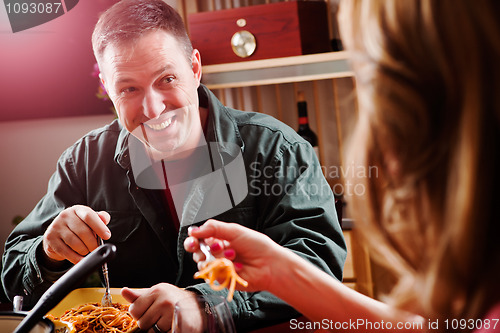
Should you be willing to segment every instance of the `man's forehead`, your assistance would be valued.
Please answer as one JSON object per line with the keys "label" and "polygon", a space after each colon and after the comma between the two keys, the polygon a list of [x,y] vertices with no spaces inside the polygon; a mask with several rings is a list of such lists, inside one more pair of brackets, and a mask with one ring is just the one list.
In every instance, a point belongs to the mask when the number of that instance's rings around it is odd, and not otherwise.
{"label": "man's forehead", "polygon": [[145,66],[153,65],[158,69],[152,69],[156,72],[161,71],[160,68],[164,69],[175,66],[171,63],[177,63],[176,59],[180,53],[169,48],[163,48],[164,45],[156,44],[150,45],[147,47],[138,43],[126,42],[128,43],[116,43],[108,45],[101,56],[101,63],[115,70],[125,70],[130,68],[130,66]]}
{"label": "man's forehead", "polygon": [[[115,82],[118,84],[122,83],[133,82],[135,79],[136,75],[131,74],[126,71],[121,71],[118,67],[117,69],[113,71],[113,75],[115,78]],[[153,78],[157,77],[166,72],[170,72],[174,70],[176,68],[172,65],[168,63],[167,65],[159,67],[160,68],[156,70],[150,74],[144,73],[140,73],[142,74],[146,74],[151,77]]]}
{"label": "man's forehead", "polygon": [[103,59],[115,59],[115,61],[119,59],[126,62],[130,61],[138,48],[139,44],[144,37],[140,38],[135,38],[132,40],[124,40],[116,41],[107,45],[103,52]]}
{"label": "man's forehead", "polygon": [[107,50],[118,50],[122,49],[127,50],[135,50],[137,46],[150,41],[154,41],[154,45],[160,43],[163,45],[167,45],[174,48],[176,47],[180,47],[181,43],[170,33],[166,31],[162,30],[152,30],[140,34],[136,34],[131,36],[119,38],[109,41],[102,53],[104,54]]}

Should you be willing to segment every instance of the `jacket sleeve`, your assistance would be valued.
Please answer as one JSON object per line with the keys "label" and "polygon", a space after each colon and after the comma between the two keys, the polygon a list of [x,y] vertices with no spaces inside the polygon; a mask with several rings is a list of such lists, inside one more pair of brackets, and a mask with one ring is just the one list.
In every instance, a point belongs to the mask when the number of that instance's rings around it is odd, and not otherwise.
{"label": "jacket sleeve", "polygon": [[346,245],[336,213],[334,195],[323,174],[321,167],[313,149],[308,143],[299,141],[293,144],[275,159],[270,170],[262,171],[262,175],[260,180],[267,192],[260,205],[265,214],[261,215],[261,228],[271,239],[309,261],[322,270],[341,281],[346,257]]}
{"label": "jacket sleeve", "polygon": [[[6,295],[12,300],[15,295],[23,295],[23,303],[26,308],[31,308],[41,296],[67,269],[59,272],[54,272],[40,265],[37,254],[41,250],[43,235],[48,226],[62,210],[79,202],[83,202],[81,193],[74,191],[78,188],[75,184],[77,178],[74,169],[74,164],[68,149],[61,157],[58,163],[56,172],[52,176],[49,181],[47,193],[35,207],[31,213],[14,229],[7,239],[3,256],[1,277]],[[66,268],[71,267],[68,261]]]}
{"label": "jacket sleeve", "polygon": [[[346,256],[346,246],[335,209],[333,194],[323,175],[321,168],[312,147],[304,141],[300,141],[278,150],[272,161],[258,161],[248,166],[249,182],[249,195],[255,199],[257,211],[253,219],[232,220],[227,222],[237,222],[266,234],[276,242],[309,261],[336,279],[341,280]],[[236,291],[233,300],[228,305],[232,312],[238,332],[242,332],[287,321],[301,315],[287,304],[268,292],[259,292],[251,293]],[[227,289],[215,293],[205,282],[188,288],[203,294],[217,294],[227,297]],[[307,290],[296,290],[291,292],[307,292]]]}

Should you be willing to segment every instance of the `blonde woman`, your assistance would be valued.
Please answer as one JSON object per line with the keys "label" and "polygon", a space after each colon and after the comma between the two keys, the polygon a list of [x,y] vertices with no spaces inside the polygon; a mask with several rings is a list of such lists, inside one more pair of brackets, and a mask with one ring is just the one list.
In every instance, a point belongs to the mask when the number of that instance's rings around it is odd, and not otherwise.
{"label": "blonde woman", "polygon": [[365,234],[375,258],[392,270],[398,282],[384,303],[368,298],[349,289],[321,272],[298,256],[277,245],[267,237],[237,225],[211,221],[192,231],[184,246],[200,264],[204,257],[198,250],[198,238],[225,240],[225,250],[217,253],[235,261],[239,272],[253,290],[268,290],[292,305],[313,321],[330,320],[333,326],[326,327],[336,331],[374,331],[373,327],[340,327],[344,323],[359,319],[378,325],[377,331],[421,331],[500,332],[500,197],[495,193],[500,186],[500,1],[472,0],[346,0],[341,2],[340,23],[343,41],[349,51],[357,85],[359,120],[352,138],[349,160],[367,168],[376,166],[379,176],[374,179],[350,179],[366,188],[366,195],[350,199],[355,208],[357,228]]}

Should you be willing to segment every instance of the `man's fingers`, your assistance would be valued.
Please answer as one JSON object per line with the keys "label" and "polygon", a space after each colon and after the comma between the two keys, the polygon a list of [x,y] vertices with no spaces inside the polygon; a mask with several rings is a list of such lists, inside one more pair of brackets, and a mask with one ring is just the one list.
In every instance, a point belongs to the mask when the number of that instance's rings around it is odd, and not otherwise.
{"label": "man's fingers", "polygon": [[109,214],[105,212],[100,212],[100,214],[96,213],[95,211],[88,207],[84,206],[76,206],[74,211],[78,218],[82,221],[98,236],[104,239],[109,239],[111,235],[110,231],[108,229],[104,220],[108,218]]}
{"label": "man's fingers", "polygon": [[161,308],[157,310],[155,304],[156,300],[155,297],[151,294],[150,289],[146,289],[134,290],[127,288],[123,288],[121,291],[122,296],[128,301],[132,303],[129,308],[129,312],[135,320],[137,320],[139,327],[143,330],[148,329],[158,321],[161,316],[162,311],[163,312],[167,310]]}
{"label": "man's fingers", "polygon": [[[97,245],[95,237],[92,237],[92,232],[84,230],[82,232],[78,232],[74,230],[68,230],[65,234],[61,234],[61,238],[65,245],[74,252],[81,256],[85,256],[94,249],[95,249]],[[65,252],[69,255],[69,250]]]}
{"label": "man's fingers", "polygon": [[67,228],[60,229],[58,234],[61,239],[70,247],[76,252],[81,255],[85,255],[95,249],[98,245],[96,237],[94,231],[86,224],[81,222],[80,219],[72,219],[67,222]]}
{"label": "man's fingers", "polygon": [[61,240],[48,247],[44,246],[44,250],[48,257],[54,260],[60,261],[65,259],[69,261],[74,264],[78,263],[85,256],[80,255],[67,245]]}
{"label": "man's fingers", "polygon": [[141,294],[139,291],[131,289],[127,287],[125,287],[121,289],[121,294],[125,299],[127,301],[130,303],[133,303]]}
{"label": "man's fingers", "polygon": [[[88,253],[88,249],[86,245],[70,226],[72,222],[63,222],[61,223],[52,223],[44,234],[43,245],[45,253],[51,259],[60,261],[66,259],[74,263],[79,261]],[[88,230],[88,227],[84,228]]]}
{"label": "man's fingers", "polygon": [[141,318],[151,305],[153,300],[148,295],[148,289],[140,289],[134,290],[125,287],[121,290],[121,294],[125,299],[131,303],[130,308],[129,306],[129,311],[133,317],[137,320]]}
{"label": "man's fingers", "polygon": [[101,219],[106,225],[109,223],[111,218],[109,213],[105,211],[100,211],[96,213],[98,214],[98,215]]}
{"label": "man's fingers", "polygon": [[43,241],[44,247],[44,251],[48,258],[58,261],[67,260],[75,264],[81,260],[84,256],[99,246],[95,235],[97,235],[104,239],[109,239],[111,235],[107,225],[110,220],[110,215],[106,212],[96,212],[89,207],[81,205],[75,205],[60,212],[60,213],[49,226],[45,232]]}
{"label": "man's fingers", "polygon": [[[151,327],[156,323],[157,323],[162,316],[163,312],[167,311],[166,310],[166,309],[159,308],[155,309],[155,305],[152,305],[141,317],[137,319],[138,324],[141,329],[147,329]],[[172,321],[167,322],[170,324],[171,322]]]}

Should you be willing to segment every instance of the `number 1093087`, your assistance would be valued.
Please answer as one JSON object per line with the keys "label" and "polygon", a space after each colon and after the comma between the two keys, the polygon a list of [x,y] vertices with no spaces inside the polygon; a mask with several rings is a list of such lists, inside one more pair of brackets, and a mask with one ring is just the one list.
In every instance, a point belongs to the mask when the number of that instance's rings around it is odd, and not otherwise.
{"label": "number 1093087", "polygon": [[9,14],[56,14],[63,10],[61,2],[48,3],[40,2],[13,2],[5,4],[8,15]]}
{"label": "number 1093087", "polygon": [[446,330],[457,330],[472,329],[470,330],[485,329],[487,330],[492,329],[496,329],[499,323],[499,319],[495,318],[496,319],[448,319],[444,320],[444,325],[445,323]]}

